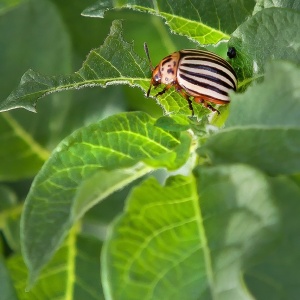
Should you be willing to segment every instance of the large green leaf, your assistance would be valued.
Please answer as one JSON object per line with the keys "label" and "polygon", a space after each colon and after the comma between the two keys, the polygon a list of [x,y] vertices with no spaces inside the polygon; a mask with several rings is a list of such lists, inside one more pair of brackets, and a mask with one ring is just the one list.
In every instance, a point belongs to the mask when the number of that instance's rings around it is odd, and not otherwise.
{"label": "large green leaf", "polygon": [[299,116],[300,106],[300,69],[289,63],[276,61],[268,65],[264,82],[256,86],[251,87],[243,94],[237,95],[232,95],[233,100],[230,107],[230,115],[225,125],[225,129],[211,136],[201,150],[208,153],[213,163],[226,163],[241,162],[253,165],[272,174],[292,174],[300,172],[300,120]]}
{"label": "large green leaf", "polygon": [[[140,162],[146,161],[149,165],[153,164],[157,165],[157,158],[161,162],[160,167],[170,167],[170,161],[179,168],[178,161],[184,164],[183,154],[189,152],[190,142],[183,141],[184,147],[179,147],[178,160],[174,157],[174,152],[181,142],[179,134],[166,131],[154,125],[155,120],[146,114],[134,112],[115,115],[104,120],[81,129],[70,136],[58,146],[35,179],[27,198],[23,212],[21,228],[23,251],[26,263],[30,271],[31,279],[34,280],[42,266],[46,263],[57,248],[75,221],[89,208],[113,192],[148,172],[152,169]],[[164,154],[164,161],[160,158]],[[49,236],[52,240],[49,245]]]}
{"label": "large green leaf", "polygon": [[99,252],[102,246],[100,242],[94,238],[83,236],[78,233],[78,226],[75,226],[70,232],[64,243],[56,253],[48,265],[41,274],[38,281],[34,287],[30,287],[26,286],[26,281],[28,272],[21,256],[19,255],[12,256],[8,261],[9,265],[10,274],[13,279],[14,285],[17,291],[19,300],[63,299],[82,300],[82,299],[91,300],[99,300],[104,299],[101,288],[99,271],[100,269]]}
{"label": "large green leaf", "polygon": [[178,34],[185,35],[201,44],[215,44],[223,39],[229,39],[229,34],[251,14],[256,1],[235,1],[234,3],[228,2],[224,6],[224,1],[220,0],[214,1],[206,0],[202,0],[162,1],[145,1],[147,0],[134,1],[130,0],[126,1],[116,1],[108,0],[106,1],[99,1],[84,11],[84,15],[95,17],[103,17],[105,11],[115,8],[129,8],[144,11],[163,17],[172,30]]}
{"label": "large green leaf", "polygon": [[248,259],[259,249],[260,245],[272,240],[274,236],[272,232],[277,227],[277,212],[273,204],[268,182],[260,172],[248,167],[239,165],[230,167],[204,168],[198,169],[195,177],[191,176],[187,177],[179,176],[169,178],[163,187],[155,179],[150,178],[133,191],[124,214],[114,223],[102,253],[103,267],[103,284],[106,297],[110,299],[225,299],[252,299],[242,280],[241,275]]}
{"label": "large green leaf", "polygon": [[281,8],[267,8],[257,13],[236,29],[233,33],[228,46],[234,46],[237,51],[237,57],[231,61],[234,68],[238,75],[240,88],[248,83],[252,80],[263,76],[266,63],[274,59],[280,59],[287,60],[300,64],[300,34],[298,29],[300,26],[300,11]]}
{"label": "large green leaf", "polygon": [[48,152],[36,143],[7,112],[0,115],[0,144],[2,145],[0,148],[0,181],[16,180],[22,178],[32,177],[37,173],[48,156]]}

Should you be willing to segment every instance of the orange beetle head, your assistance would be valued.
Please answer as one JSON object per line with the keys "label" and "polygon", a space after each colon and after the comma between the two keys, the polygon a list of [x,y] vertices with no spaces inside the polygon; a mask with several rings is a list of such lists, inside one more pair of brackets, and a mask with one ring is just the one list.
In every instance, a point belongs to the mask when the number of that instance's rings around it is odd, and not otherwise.
{"label": "orange beetle head", "polygon": [[152,86],[156,87],[157,86],[161,83],[161,76],[160,65],[161,64],[157,65],[154,69],[150,58],[148,47],[146,43],[144,43],[144,49],[149,62],[150,67],[152,72],[152,76],[149,88],[147,92],[147,97],[149,97],[151,89]]}
{"label": "orange beetle head", "polygon": [[148,98],[151,90],[152,85],[153,86],[155,87],[158,86],[160,83],[161,85],[161,80],[162,76],[160,68],[160,64],[158,65],[153,69],[152,70],[152,76],[149,88],[147,92],[147,96]]}

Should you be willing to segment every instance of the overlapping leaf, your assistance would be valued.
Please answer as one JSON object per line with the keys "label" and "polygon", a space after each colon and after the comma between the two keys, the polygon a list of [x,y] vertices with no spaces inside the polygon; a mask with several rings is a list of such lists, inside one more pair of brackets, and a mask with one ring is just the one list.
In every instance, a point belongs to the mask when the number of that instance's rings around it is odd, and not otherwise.
{"label": "overlapping leaf", "polygon": [[[190,144],[185,138],[181,145],[180,134],[165,131],[154,125],[154,119],[144,113],[125,113],[116,115],[79,130],[69,137],[58,146],[35,179],[26,201],[21,223],[23,252],[27,264],[30,271],[31,279],[34,280],[42,266],[46,263],[57,248],[73,224],[85,211],[111,193],[148,172],[152,169],[140,163],[145,160],[150,165],[172,168],[172,162],[174,167],[179,167],[179,163],[183,164],[188,155]],[[179,147],[177,160],[175,151]],[[135,166],[139,162],[141,166]]]}
{"label": "overlapping leaf", "polygon": [[247,258],[259,249],[260,243],[266,243],[274,238],[272,232],[277,226],[277,212],[273,205],[268,182],[261,173],[246,166],[230,166],[232,167],[199,168],[196,178],[179,176],[169,178],[165,186],[159,185],[156,180],[150,179],[134,190],[129,200],[126,212],[114,225],[101,257],[104,262],[103,277],[106,297],[114,299],[204,299],[252,299],[241,279],[242,268],[246,265]]}

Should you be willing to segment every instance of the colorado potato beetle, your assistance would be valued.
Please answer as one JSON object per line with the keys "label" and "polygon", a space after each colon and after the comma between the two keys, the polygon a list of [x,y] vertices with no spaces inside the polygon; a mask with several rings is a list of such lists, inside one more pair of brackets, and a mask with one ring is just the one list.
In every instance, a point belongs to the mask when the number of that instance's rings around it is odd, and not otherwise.
{"label": "colorado potato beetle", "polygon": [[220,113],[216,109],[212,107],[210,103],[219,104],[226,104],[230,102],[228,94],[230,90],[236,91],[237,85],[237,77],[235,71],[228,62],[221,57],[211,52],[204,50],[188,49],[175,52],[162,59],[160,63],[153,69],[147,45],[145,42],[144,48],[149,61],[150,67],[152,71],[152,76],[149,88],[147,92],[147,98],[149,96],[152,86],[156,87],[161,84],[165,85],[164,89],[155,96],[163,95],[169,88],[174,87],[188,102],[193,115],[194,113],[190,97],[194,97],[194,101],[203,105],[211,110]]}

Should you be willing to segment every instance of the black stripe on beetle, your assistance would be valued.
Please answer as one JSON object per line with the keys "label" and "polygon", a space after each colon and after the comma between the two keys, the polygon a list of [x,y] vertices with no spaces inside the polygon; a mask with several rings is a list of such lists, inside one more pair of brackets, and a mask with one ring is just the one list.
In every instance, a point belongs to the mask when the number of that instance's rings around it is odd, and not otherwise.
{"label": "black stripe on beetle", "polygon": [[[195,54],[193,55],[192,56],[190,52],[186,52],[189,50],[181,50],[181,58],[185,58],[187,60],[198,58],[200,60],[210,60],[214,62],[219,62],[217,63],[221,64],[227,68],[231,69],[234,73],[234,71],[229,63],[225,60],[219,56],[213,53],[207,51],[201,50],[196,51],[198,52],[193,52]],[[202,52],[200,54],[199,51],[200,51]]]}
{"label": "black stripe on beetle", "polygon": [[[211,75],[194,72],[192,72],[188,70],[181,69],[180,72],[180,76],[183,77],[185,73],[186,76],[187,74],[186,78],[190,78],[194,80],[201,85],[201,79],[203,79],[211,82],[217,84],[221,85],[228,89],[232,89],[233,86],[227,82],[225,81],[220,81],[220,79],[215,77]],[[229,80],[231,80],[231,78],[225,77]],[[197,78],[197,80],[194,79]],[[224,75],[226,75],[225,73]],[[232,83],[233,85],[233,82]]]}
{"label": "black stripe on beetle", "polygon": [[[228,88],[233,88],[231,89],[236,90],[236,83],[234,79],[228,73],[219,68],[205,65],[201,64],[194,64],[182,63],[180,66],[180,73],[184,72],[182,73],[189,72],[195,76],[199,76],[199,77],[205,73],[201,72],[198,72],[198,70],[204,70],[214,74],[217,76],[211,76],[212,80],[218,81],[220,82],[225,81],[219,76],[226,78],[229,82],[230,80],[231,84]],[[187,66],[188,70],[184,68]],[[189,71],[192,70],[194,71]]]}
{"label": "black stripe on beetle", "polygon": [[[211,83],[207,83],[204,81],[200,81],[196,80],[193,78],[186,76],[182,74],[181,77],[188,82],[196,86],[202,87],[208,90],[208,91],[212,91],[216,92],[221,95],[227,96],[227,92],[217,87],[217,86],[213,84],[212,85],[210,80],[209,82]],[[197,90],[193,90],[194,93],[197,93]],[[208,94],[205,95],[209,95],[209,92]]]}
{"label": "black stripe on beetle", "polygon": [[187,99],[190,107],[192,107],[190,97],[193,97],[196,103],[201,103],[206,107],[214,111],[218,111],[210,105],[210,103],[219,104],[226,104],[231,101],[227,93],[231,90],[236,90],[237,86],[237,77],[235,71],[228,62],[219,56],[211,52],[203,50],[190,49],[178,51],[166,57],[154,68],[153,68],[146,43],[144,45],[146,54],[148,58],[152,73],[151,83],[147,92],[147,97],[150,95],[151,87],[155,87],[161,84],[166,84],[163,90],[155,96],[161,95],[167,90],[173,86],[175,87],[177,91]]}
{"label": "black stripe on beetle", "polygon": [[[215,59],[212,57],[204,57],[200,56],[198,57],[184,57],[184,61],[191,61],[191,60],[195,62],[196,60],[195,66],[198,65],[202,66],[207,65],[209,65],[206,63],[210,63],[215,64],[216,68],[216,69],[220,69],[221,65],[222,66],[227,69],[231,72],[227,74],[232,74],[235,78],[235,72],[231,66],[228,62],[222,59],[221,61],[220,58]],[[180,64],[183,65],[183,63]]]}

